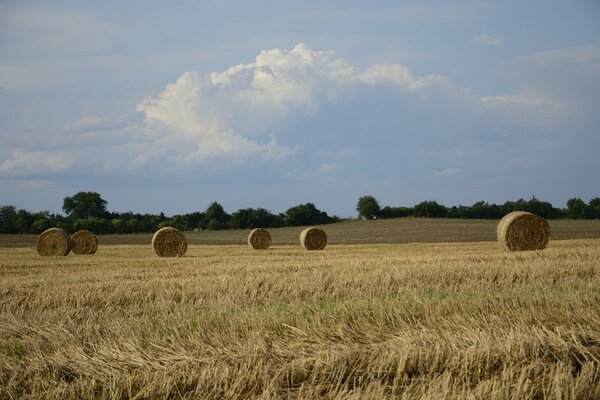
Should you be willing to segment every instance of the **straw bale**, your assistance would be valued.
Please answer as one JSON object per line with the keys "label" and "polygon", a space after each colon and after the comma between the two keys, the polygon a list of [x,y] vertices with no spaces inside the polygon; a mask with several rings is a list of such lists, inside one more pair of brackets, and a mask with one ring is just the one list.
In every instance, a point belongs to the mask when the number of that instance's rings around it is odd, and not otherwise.
{"label": "straw bale", "polygon": [[321,229],[313,227],[310,227],[303,230],[300,235],[300,242],[301,246],[307,250],[322,250],[326,247],[327,243],[327,236],[325,232]]}
{"label": "straw bale", "polygon": [[157,255],[164,257],[180,257],[184,255],[187,249],[187,242],[184,233],[173,227],[165,227],[156,231],[152,239],[152,245]]}
{"label": "straw bale", "polygon": [[58,228],[50,228],[39,235],[36,243],[37,251],[40,256],[64,256],[68,255],[71,249],[71,239],[68,233],[64,229]]}
{"label": "straw bale", "polygon": [[548,223],[544,218],[528,212],[520,211],[515,211],[504,216],[499,223],[497,227],[497,236],[500,244],[506,251],[517,251],[540,250],[544,249],[548,244],[550,237],[550,228]]}
{"label": "straw bale", "polygon": [[248,244],[254,249],[265,249],[269,248],[272,243],[272,239],[270,233],[266,229],[260,228],[256,228],[251,231],[248,237]]}
{"label": "straw bale", "polygon": [[86,230],[80,230],[75,233],[71,236],[71,240],[72,244],[71,251],[75,254],[88,255],[95,254],[97,250],[98,245],[98,241],[96,235],[90,231]]}

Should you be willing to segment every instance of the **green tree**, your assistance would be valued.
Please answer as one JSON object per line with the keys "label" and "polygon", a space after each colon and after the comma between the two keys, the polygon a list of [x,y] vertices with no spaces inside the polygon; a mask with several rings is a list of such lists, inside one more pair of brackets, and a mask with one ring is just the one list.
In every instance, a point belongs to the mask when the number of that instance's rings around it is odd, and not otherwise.
{"label": "green tree", "polygon": [[15,233],[14,220],[17,214],[17,210],[15,206],[11,205],[7,205],[0,207],[0,233]]}
{"label": "green tree", "polygon": [[374,196],[366,195],[359,198],[356,206],[356,210],[360,218],[371,220],[377,219],[380,216],[381,208],[378,202]]}
{"label": "green tree", "polygon": [[470,209],[470,216],[471,218],[482,219],[489,218],[489,209],[490,207],[488,203],[484,201],[480,201],[473,204]]}
{"label": "green tree", "polygon": [[25,210],[19,210],[15,216],[13,222],[15,229],[17,233],[30,233],[31,229],[34,219],[31,213]]}
{"label": "green tree", "polygon": [[178,218],[174,218],[176,219],[171,219],[165,220],[159,223],[157,227],[157,228],[172,227],[182,231],[184,231],[186,227],[184,223]]}
{"label": "green tree", "polygon": [[526,202],[525,212],[527,211],[542,217],[545,218],[554,218],[557,214],[557,210],[553,208],[549,202],[541,201],[534,196],[530,200]]}
{"label": "green tree", "polygon": [[113,227],[110,221],[103,218],[95,217],[89,218],[79,218],[74,221],[72,225],[73,231],[88,230],[95,233],[102,234],[107,233],[111,231]]}
{"label": "green tree", "polygon": [[584,219],[587,206],[583,200],[579,198],[572,198],[567,201],[567,214],[568,218],[575,219]]}
{"label": "green tree", "polygon": [[526,211],[527,207],[527,201],[522,198],[521,198],[514,202],[513,203],[512,201],[513,207],[511,211]]}
{"label": "green tree", "polygon": [[459,219],[473,218],[472,213],[472,207],[460,205],[458,206],[453,206],[448,209],[448,217],[451,218],[461,218]]}
{"label": "green tree", "polygon": [[600,219],[600,199],[599,197],[595,197],[590,200],[587,207],[588,211],[587,214],[589,218],[594,219]]}
{"label": "green tree", "polygon": [[126,220],[119,218],[113,218],[111,222],[111,231],[115,233],[126,233],[128,232]]}
{"label": "green tree", "polygon": [[106,205],[107,207],[107,201],[101,198],[99,194],[95,192],[79,192],[71,197],[64,198],[63,205],[63,209],[68,216],[75,219],[83,219],[95,217],[100,218],[105,218],[107,215]]}
{"label": "green tree", "polygon": [[407,217],[413,215],[414,209],[410,207],[395,207],[385,206],[380,211],[377,217],[383,219],[398,218]]}
{"label": "green tree", "polygon": [[502,207],[495,204],[490,204],[484,201],[480,201],[473,204],[470,208],[470,210],[467,214],[467,218],[486,219],[497,219],[501,218],[504,214],[502,212]]}
{"label": "green tree", "polygon": [[280,216],[274,214],[263,208],[258,208],[256,209],[250,208],[241,209],[233,213],[230,218],[228,224],[230,228],[237,229],[243,229],[263,227],[263,228],[272,227],[278,227],[283,225],[283,222]]}
{"label": "green tree", "polygon": [[47,218],[41,217],[37,217],[32,224],[32,228],[31,229],[32,233],[37,234],[41,233],[51,227],[51,221]]}
{"label": "green tree", "polygon": [[204,213],[205,217],[200,226],[202,229],[217,230],[226,228],[226,225],[230,217],[219,203],[215,201],[210,204]]}
{"label": "green tree", "polygon": [[500,206],[500,210],[502,214],[502,216],[509,214],[511,212],[516,211],[515,208],[515,202],[511,201],[507,201],[502,205]]}
{"label": "green tree", "polygon": [[184,219],[186,226],[186,230],[191,230],[189,231],[196,229],[200,227],[202,222],[205,218],[206,217],[204,213],[200,212],[195,212],[191,213],[182,215],[183,220]]}
{"label": "green tree", "polygon": [[307,203],[289,208],[286,212],[286,225],[291,226],[300,226],[307,225],[326,224],[331,223],[332,219],[328,216],[326,212],[318,210],[313,203]]}
{"label": "green tree", "polygon": [[441,205],[435,201],[424,201],[414,206],[415,216],[421,217],[438,218],[443,218],[448,216],[448,210],[445,206]]}

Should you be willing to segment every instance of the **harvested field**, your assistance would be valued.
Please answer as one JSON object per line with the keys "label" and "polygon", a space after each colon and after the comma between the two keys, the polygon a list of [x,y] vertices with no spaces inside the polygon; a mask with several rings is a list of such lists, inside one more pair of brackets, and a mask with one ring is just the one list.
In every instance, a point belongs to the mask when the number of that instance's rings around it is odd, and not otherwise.
{"label": "harvested field", "polygon": [[505,253],[492,238],[490,242],[468,243],[353,245],[330,244],[321,252],[305,252],[300,246],[276,245],[258,253],[247,246],[190,246],[184,258],[157,258],[149,243],[142,246],[103,245],[93,257],[39,257],[34,248],[0,248],[0,398],[76,399],[81,398],[272,398],[484,398],[489,399],[600,398],[600,239],[552,241],[544,251]]}

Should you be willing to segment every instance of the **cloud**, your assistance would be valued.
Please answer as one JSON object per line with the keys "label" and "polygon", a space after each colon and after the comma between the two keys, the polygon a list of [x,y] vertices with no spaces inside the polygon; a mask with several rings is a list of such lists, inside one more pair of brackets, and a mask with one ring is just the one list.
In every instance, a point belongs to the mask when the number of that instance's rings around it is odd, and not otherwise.
{"label": "cloud", "polygon": [[557,49],[553,49],[546,51],[537,53],[530,57],[521,58],[518,62],[521,63],[532,64],[540,66],[545,66],[568,63],[583,64],[590,64],[597,72],[600,67],[600,45],[596,44],[589,44],[591,45],[578,46],[573,48]]}
{"label": "cloud", "polygon": [[559,99],[552,98],[534,94],[519,94],[515,95],[485,96],[480,98],[481,103],[485,109],[490,110],[497,116],[501,116],[502,119],[526,126],[536,125],[550,127],[565,119],[570,111],[567,105],[562,103]]}
{"label": "cloud", "polygon": [[279,122],[296,113],[312,115],[318,111],[320,104],[337,97],[338,89],[346,79],[352,78],[354,68],[344,61],[335,57],[333,52],[314,51],[305,44],[300,44],[291,50],[274,49],[261,51],[252,63],[235,65],[222,72],[214,72],[200,77],[199,72],[192,71],[182,74],[174,84],[167,85],[163,93],[147,98],[138,105],[138,110],[145,113],[148,122],[159,122],[180,130],[187,134],[197,134],[217,125],[226,130],[230,128],[251,135],[261,135],[273,128]]}
{"label": "cloud", "polygon": [[328,174],[336,168],[336,164],[321,164],[317,169],[315,172],[315,177],[321,177]]}
{"label": "cloud", "polygon": [[437,85],[441,87],[448,85],[449,81],[446,77],[439,75],[430,75],[422,77],[414,77],[407,68],[399,64],[378,64],[369,68],[364,72],[357,75],[358,80],[369,85],[391,85],[411,91],[421,91]]}
{"label": "cloud", "polygon": [[99,128],[103,126],[106,121],[101,116],[93,115],[85,115],[80,118],[76,121],[68,126],[69,129],[76,130],[91,130]]}
{"label": "cloud", "polygon": [[[210,165],[210,170],[233,168],[259,161],[269,163],[298,158],[290,171],[315,171],[314,176],[324,176],[349,158],[355,158],[358,151],[374,154],[387,151],[387,143],[398,143],[391,135],[402,135],[404,142],[426,146],[425,138],[430,143],[439,142],[444,135],[463,135],[456,129],[488,132],[490,124],[500,129],[504,126],[550,127],[567,118],[574,110],[568,99],[555,91],[541,90],[549,83],[526,85],[516,93],[480,96],[456,85],[444,75],[436,74],[418,76],[401,64],[382,63],[360,68],[337,56],[334,51],[317,51],[302,43],[291,49],[273,49],[260,51],[253,61],[205,74],[194,71],[185,72],[159,92],[136,102],[137,117],[119,121],[90,109],[80,118],[51,134],[39,134],[36,140],[22,144],[17,137],[6,134],[5,146],[0,153],[0,175],[25,176],[38,173],[65,174],[76,168],[95,176],[116,176],[154,173],[163,176],[185,173]],[[518,69],[526,71],[526,66],[571,62],[597,64],[598,46],[539,54],[518,62]],[[365,149],[364,129],[370,130],[372,150]],[[435,172],[435,176],[446,176],[460,172],[449,168]],[[414,127],[423,134],[411,138],[409,132]],[[361,126],[343,125],[344,121],[357,121]],[[329,155],[329,159],[319,159],[318,154]],[[308,168],[302,163],[313,162]],[[472,140],[461,136],[458,140]]]}
{"label": "cloud", "polygon": [[[547,110],[537,117],[546,119],[554,124],[565,120],[570,124],[579,123],[599,115],[596,111],[597,105],[600,100],[600,44],[591,44],[572,48],[554,49],[537,53],[531,56],[520,58],[504,70],[514,80],[521,82],[521,87],[516,94],[504,96],[504,100],[497,98],[506,104],[510,101],[513,105]],[[525,115],[532,113],[526,111]]]}
{"label": "cloud", "polygon": [[284,159],[294,154],[298,147],[281,145],[276,134],[292,121],[300,117],[309,118],[314,116],[324,104],[334,104],[357,87],[391,86],[410,92],[424,92],[432,87],[448,85],[448,79],[438,75],[414,77],[406,67],[398,64],[387,64],[375,65],[363,70],[336,56],[333,51],[316,51],[305,44],[299,44],[290,50],[274,49],[261,51],[252,63],[238,64],[223,71],[202,75],[194,71],[185,72],[174,83],[167,85],[163,92],[146,98],[138,104],[137,110],[145,114],[145,126],[150,135],[159,132],[171,142],[185,141],[187,153],[180,158],[189,162],[205,160],[216,157],[233,159],[237,162],[252,158],[269,160]]}
{"label": "cloud", "polygon": [[447,167],[449,168],[442,169],[444,170],[436,171],[434,174],[434,176],[450,176],[455,175],[460,172],[460,169]]}
{"label": "cloud", "polygon": [[68,169],[73,163],[71,156],[63,151],[29,151],[21,149],[14,149],[11,153],[10,157],[0,164],[0,176],[16,177],[27,176],[39,174],[53,174],[62,172]]}
{"label": "cloud", "polygon": [[501,37],[489,35],[490,34],[481,34],[476,36],[471,40],[471,44],[474,45],[481,45],[495,47],[502,46],[503,44],[503,40]]}
{"label": "cloud", "polygon": [[359,153],[357,150],[351,147],[345,147],[341,149],[334,151],[328,151],[323,154],[323,155],[329,159],[338,160],[338,161],[351,159],[352,158],[356,157]]}

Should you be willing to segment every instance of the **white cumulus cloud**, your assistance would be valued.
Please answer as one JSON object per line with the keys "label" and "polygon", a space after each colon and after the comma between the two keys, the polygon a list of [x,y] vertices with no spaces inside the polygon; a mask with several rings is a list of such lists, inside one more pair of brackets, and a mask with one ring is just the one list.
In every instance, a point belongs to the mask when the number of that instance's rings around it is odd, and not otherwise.
{"label": "white cumulus cloud", "polygon": [[184,160],[190,161],[207,159],[213,157],[228,157],[240,160],[251,158],[280,159],[288,157],[295,152],[296,147],[282,145],[278,142],[277,133],[289,120],[302,116],[311,117],[326,103],[334,103],[349,90],[357,86],[370,87],[378,85],[394,87],[409,91],[424,91],[433,86],[445,86],[449,81],[443,76],[414,77],[405,66],[397,64],[374,65],[364,70],[359,69],[343,59],[337,57],[333,51],[316,51],[305,44],[299,44],[290,50],[274,49],[261,51],[252,63],[235,65],[221,72],[214,72],[204,75],[194,71],[185,72],[174,83],[167,85],[162,93],[146,98],[138,104],[137,110],[145,114],[146,127],[151,134],[158,131],[172,142],[186,141]]}

